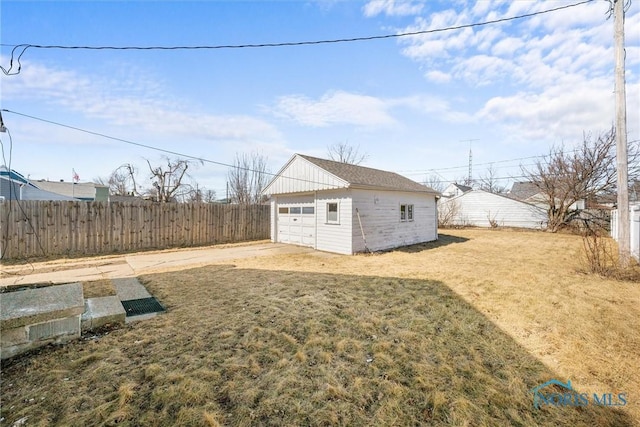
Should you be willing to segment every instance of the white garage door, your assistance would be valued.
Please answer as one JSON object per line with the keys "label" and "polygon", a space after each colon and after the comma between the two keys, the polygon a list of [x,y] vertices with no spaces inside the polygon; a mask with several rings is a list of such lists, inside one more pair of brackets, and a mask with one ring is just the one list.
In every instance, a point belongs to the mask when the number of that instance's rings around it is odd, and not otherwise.
{"label": "white garage door", "polygon": [[278,220],[277,224],[278,234],[278,241],[284,243],[289,243],[306,246],[315,247],[315,210],[313,202],[308,203],[278,204]]}

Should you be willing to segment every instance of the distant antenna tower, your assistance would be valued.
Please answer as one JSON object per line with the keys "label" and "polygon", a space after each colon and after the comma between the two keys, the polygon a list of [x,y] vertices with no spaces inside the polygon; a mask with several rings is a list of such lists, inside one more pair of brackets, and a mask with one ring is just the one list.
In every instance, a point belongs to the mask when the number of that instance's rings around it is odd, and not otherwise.
{"label": "distant antenna tower", "polygon": [[472,152],[471,145],[473,141],[477,141],[480,139],[470,139],[466,140],[462,140],[461,142],[469,142],[469,161],[468,172],[467,185],[471,185],[472,183]]}
{"label": "distant antenna tower", "polygon": [[469,153],[469,157],[468,176],[468,180],[470,186],[472,179],[472,154],[471,145],[470,143]]}

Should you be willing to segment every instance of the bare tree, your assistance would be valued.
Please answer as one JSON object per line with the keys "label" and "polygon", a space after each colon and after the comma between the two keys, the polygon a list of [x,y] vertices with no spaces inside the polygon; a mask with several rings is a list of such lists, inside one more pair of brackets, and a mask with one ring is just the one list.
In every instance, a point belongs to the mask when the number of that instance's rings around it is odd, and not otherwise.
{"label": "bare tree", "polygon": [[438,227],[445,228],[455,227],[453,226],[459,225],[460,215],[460,205],[457,200],[445,200],[441,199],[438,203]]}
{"label": "bare tree", "polygon": [[491,163],[484,174],[479,179],[480,189],[491,193],[500,194],[505,192],[505,187],[499,184],[498,172],[496,168]]}
{"label": "bare tree", "polygon": [[163,157],[164,161],[166,162],[166,166],[154,166],[147,160],[148,167],[151,174],[150,178],[152,182],[153,189],[149,192],[160,202],[165,202],[176,201],[180,198],[189,193],[190,189],[190,185],[183,183],[183,179],[190,176],[187,173],[188,168],[193,164],[193,161],[178,158],[172,159],[168,157]]}
{"label": "bare tree", "polygon": [[427,176],[424,182],[423,183],[429,187],[441,193],[445,190],[446,186],[446,182],[439,176],[435,174],[430,174],[432,175]]}
{"label": "bare tree", "polygon": [[136,180],[136,169],[131,163],[127,163],[114,170],[110,176],[108,182],[110,189],[110,194],[117,195],[138,195],[138,190]]}
{"label": "bare tree", "polygon": [[360,153],[359,146],[355,147],[351,145],[346,142],[342,142],[327,147],[327,153],[330,159],[338,162],[357,165],[361,164],[369,155],[365,153]]}
{"label": "bare tree", "polygon": [[109,187],[109,194],[119,196],[138,195],[135,175],[137,171],[133,165],[129,164],[123,164],[111,172],[111,174],[107,177],[100,177],[94,178],[95,182]]}
{"label": "bare tree", "polygon": [[216,192],[213,190],[209,190],[205,188],[201,187],[197,184],[190,186],[190,190],[184,197],[184,201],[188,203],[211,203],[215,202],[216,196]]}
{"label": "bare tree", "polygon": [[237,154],[233,166],[228,173],[229,197],[235,203],[246,205],[261,203],[264,199],[262,192],[268,181],[267,157],[260,153],[256,152],[249,154]]}
{"label": "bare tree", "polygon": [[[548,205],[548,230],[554,232],[569,223],[577,212],[571,208],[577,201],[592,199],[599,195],[616,192],[615,130],[611,129],[594,139],[589,135],[584,135],[582,144],[574,150],[568,150],[563,147],[552,147],[548,155],[536,162],[531,169],[522,167],[523,175],[536,186],[544,198],[544,202]],[[638,148],[637,144],[629,150],[630,176],[637,176],[638,170]]]}

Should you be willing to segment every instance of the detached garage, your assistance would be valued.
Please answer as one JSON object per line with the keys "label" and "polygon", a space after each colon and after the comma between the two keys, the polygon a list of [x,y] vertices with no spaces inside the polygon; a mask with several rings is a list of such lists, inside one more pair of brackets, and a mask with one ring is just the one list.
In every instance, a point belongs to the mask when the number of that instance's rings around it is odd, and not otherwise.
{"label": "detached garage", "polygon": [[395,173],[303,155],[295,154],[266,187],[263,193],[271,196],[271,241],[307,246],[320,250],[345,254],[388,249],[437,239],[437,213],[436,198],[440,194],[432,189]]}
{"label": "detached garage", "polygon": [[534,205],[482,190],[472,190],[452,198],[440,200],[439,207],[442,215],[449,218],[451,225],[485,227],[508,227],[538,229],[542,229],[546,227],[548,217],[545,210]]}

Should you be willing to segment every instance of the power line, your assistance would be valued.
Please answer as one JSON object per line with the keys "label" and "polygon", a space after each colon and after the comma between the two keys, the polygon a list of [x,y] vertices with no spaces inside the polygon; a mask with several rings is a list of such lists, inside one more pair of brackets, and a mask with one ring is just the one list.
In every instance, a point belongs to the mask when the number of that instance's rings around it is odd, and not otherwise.
{"label": "power line", "polygon": [[[269,172],[256,170],[240,166],[213,160],[152,146],[147,144],[140,143],[77,127],[30,115],[6,109],[1,109],[0,111],[9,113],[50,124],[124,143],[160,152],[194,160],[205,163],[209,163],[221,166],[258,173],[274,177],[278,174]],[[468,166],[459,166],[455,167],[451,167],[418,171],[415,170],[411,173],[405,173],[409,171],[394,171],[403,175],[416,175],[424,173],[431,172],[451,170],[465,168]],[[488,165],[498,163],[504,163],[522,160],[548,157],[552,154],[545,154],[490,162],[478,164],[479,165]],[[301,178],[281,176],[280,178],[309,183],[327,185],[329,184]],[[523,175],[515,176],[495,177],[494,179],[499,180],[523,178],[528,177]],[[575,152],[581,150],[578,148],[566,152]],[[629,143],[638,143],[640,140],[633,140]],[[537,164],[534,163],[521,166],[534,166]],[[440,182],[451,182],[452,180],[437,181]]]}
{"label": "power line", "polygon": [[[194,160],[205,163],[209,163],[221,166],[254,172],[274,177],[278,175],[270,172],[256,170],[240,166],[213,160],[152,146],[150,145],[136,142],[77,127],[30,115],[6,109],[1,109],[0,111],[9,113],[61,127],[116,141],[160,152]],[[281,176],[281,178],[308,183],[330,185],[325,183],[294,177]],[[497,177],[496,180],[510,179],[519,177]],[[444,182],[451,182],[449,181],[441,181]],[[222,192],[225,190],[219,190]]]}
{"label": "power line", "polygon": [[[278,174],[253,169],[231,164],[182,153],[132,141],[108,135],[98,132],[92,131],[61,123],[14,111],[6,109],[0,111],[18,115],[24,117],[43,122],[77,131],[104,138],[124,143],[181,157],[205,163],[209,163],[217,165],[266,175],[275,177]],[[288,177],[280,176],[283,178],[302,182],[331,185],[295,177]],[[335,188],[340,188],[336,184]]]}
{"label": "power line", "polygon": [[[246,44],[211,45],[181,46],[84,46],[62,45],[18,44],[19,45],[0,44],[0,46],[12,47],[9,69],[0,66],[5,75],[18,75],[21,70],[21,58],[29,48],[38,49],[92,50],[136,50],[141,51],[160,50],[164,51],[175,50],[211,50],[234,49],[286,47],[314,45],[345,43],[380,40],[430,34],[489,25],[536,16],[582,5],[595,0],[585,0],[577,3],[511,17],[495,19],[482,22],[452,26],[434,29],[381,35],[345,38],[290,42]],[[13,71],[13,63],[17,53],[17,71]]]}
{"label": "power line", "polygon": [[[431,172],[437,173],[438,172],[454,170],[460,169],[464,169],[468,168],[468,165],[457,166],[440,168],[434,168],[422,170],[411,170],[397,171],[400,172],[404,172],[408,175],[414,175]],[[523,157],[511,159],[493,161],[489,162],[481,163],[475,163],[474,166],[486,166],[495,164],[516,162],[517,161],[548,157],[551,154],[542,154],[544,155],[539,155]]]}
{"label": "power line", "polygon": [[[38,232],[33,225],[30,217],[26,213],[21,203],[21,197],[14,194],[15,190],[15,183],[11,175],[11,168],[13,148],[13,139],[10,130],[3,126],[3,133],[6,132],[9,138],[9,159],[7,164],[4,149],[4,144],[0,138],[0,146],[2,149],[2,159],[8,170],[7,181],[9,185],[9,192],[8,207],[4,224],[9,224],[11,215],[13,211],[12,206],[14,199],[21,212],[24,219],[29,225],[36,239],[38,245],[44,256],[48,255],[47,254],[40,240]],[[0,260],[4,259],[9,246],[8,244],[9,238],[9,227],[7,225],[5,231],[5,245],[0,248]],[[34,268],[33,265],[29,262],[28,262],[33,272]]]}
{"label": "power line", "polygon": [[[467,169],[469,165],[462,165],[458,166],[439,168],[422,169],[402,170],[396,171],[397,173],[401,173],[405,175],[417,175],[432,172],[436,174],[440,172],[462,169]],[[550,157],[554,154],[552,153],[523,157],[479,163],[474,163],[474,166],[487,166],[496,164],[516,162],[517,161],[527,160]],[[576,153],[583,149],[579,147],[574,149],[564,151],[565,154]],[[628,144],[637,144],[640,140],[636,139],[628,142]],[[516,166],[534,166],[535,164],[521,165]]]}

